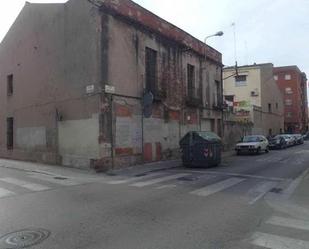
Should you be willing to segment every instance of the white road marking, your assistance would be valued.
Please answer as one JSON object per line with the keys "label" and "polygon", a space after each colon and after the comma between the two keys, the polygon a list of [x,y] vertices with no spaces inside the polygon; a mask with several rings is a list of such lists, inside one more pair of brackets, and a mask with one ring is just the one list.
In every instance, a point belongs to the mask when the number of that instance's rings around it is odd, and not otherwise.
{"label": "white road marking", "polygon": [[171,184],[167,185],[163,185],[156,188],[157,189],[162,189],[173,188],[177,187],[177,185]]}
{"label": "white road marking", "polygon": [[300,150],[296,152],[294,153],[296,154],[307,154],[309,151],[309,150]]}
{"label": "white road marking", "polygon": [[6,189],[2,188],[0,188],[0,198],[8,196],[14,195],[15,193]]}
{"label": "white road marking", "polygon": [[274,216],[275,217],[271,217],[268,221],[265,222],[268,224],[285,227],[292,228],[309,231],[309,221],[294,219],[280,217]]}
{"label": "white road marking", "polygon": [[74,181],[66,179],[62,180],[60,179],[56,179],[53,177],[43,175],[35,174],[31,174],[33,175],[28,175],[29,177],[37,179],[48,182],[55,183],[60,185],[69,186],[80,185],[81,183]]}
{"label": "white road marking", "polygon": [[131,177],[126,179],[118,180],[112,180],[105,183],[110,184],[114,185],[119,184],[130,183],[135,181],[148,179],[154,177],[164,174],[161,172],[159,173],[153,173],[148,175],[137,177]]}
{"label": "white road marking", "polygon": [[230,178],[228,179],[214,184],[189,192],[192,194],[202,196],[208,196],[223,190],[231,187],[235,185],[240,183],[246,179],[240,178]]}
{"label": "white road marking", "polygon": [[282,192],[283,196],[287,199],[293,194],[299,185],[305,177],[309,172],[309,168],[308,170],[304,171],[301,175],[291,182],[289,186]]}
{"label": "white road marking", "polygon": [[0,178],[0,182],[1,181],[12,184],[25,188],[32,191],[42,191],[50,189],[49,187],[39,184],[28,182],[13,178],[8,177],[6,178]]}
{"label": "white road marking", "polygon": [[247,193],[252,194],[255,196],[250,202],[249,200],[249,205],[253,205],[254,204],[259,200],[265,196],[268,192],[278,184],[277,182],[262,182],[262,183],[258,185],[252,189]]}
{"label": "white road marking", "polygon": [[190,174],[185,173],[182,173],[178,174],[166,176],[159,178],[152,179],[148,181],[138,182],[131,185],[131,186],[138,187],[142,187],[152,185],[158,183],[164,182],[167,181],[172,180],[183,177],[190,175]]}
{"label": "white road marking", "polygon": [[308,249],[309,247],[309,242],[307,241],[294,239],[286,237],[283,237],[275,235],[257,232],[252,236],[251,240],[251,244],[258,246],[267,248],[272,249]]}
{"label": "white road marking", "polygon": [[225,176],[242,177],[246,178],[259,179],[273,181],[282,181],[291,180],[287,178],[267,177],[263,176],[246,174],[236,173],[226,172],[216,171],[212,171],[204,170],[206,171],[196,170],[183,170],[183,172],[199,173],[208,174],[221,175]]}

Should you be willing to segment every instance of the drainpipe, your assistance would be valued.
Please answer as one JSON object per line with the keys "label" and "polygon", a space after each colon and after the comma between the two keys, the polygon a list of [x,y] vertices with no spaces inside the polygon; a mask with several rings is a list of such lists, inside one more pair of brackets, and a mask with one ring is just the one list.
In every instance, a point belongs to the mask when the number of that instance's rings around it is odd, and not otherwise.
{"label": "drainpipe", "polygon": [[114,133],[113,126],[114,122],[113,117],[113,96],[111,93],[109,97],[110,113],[110,130],[111,138],[110,136],[111,142],[110,140],[111,146],[111,153],[112,165],[112,169],[114,169],[115,163],[114,146],[115,148],[114,139]]}
{"label": "drainpipe", "polygon": [[[221,136],[223,142],[224,140],[225,135],[224,118],[224,108],[221,108]],[[223,67],[222,64],[220,68],[221,74],[221,102],[223,107],[224,102],[224,98],[223,93],[224,95],[223,86]],[[224,149],[224,143],[223,145],[223,151]]]}
{"label": "drainpipe", "polygon": [[56,164],[60,164],[61,163],[59,159],[60,159],[59,154],[59,127],[58,122],[60,118],[59,117],[59,113],[57,107],[55,110],[56,113],[55,118],[55,125],[56,133],[55,138],[56,142],[55,140],[55,145],[56,149],[55,147],[56,160]]}

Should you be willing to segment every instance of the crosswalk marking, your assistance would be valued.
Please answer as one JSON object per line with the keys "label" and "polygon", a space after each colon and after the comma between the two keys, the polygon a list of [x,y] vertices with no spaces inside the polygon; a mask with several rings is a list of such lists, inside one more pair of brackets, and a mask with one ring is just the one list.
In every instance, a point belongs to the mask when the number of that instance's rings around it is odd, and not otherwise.
{"label": "crosswalk marking", "polygon": [[133,177],[125,179],[119,180],[115,180],[109,181],[106,183],[114,185],[119,184],[130,183],[135,181],[148,179],[154,177],[162,175],[164,173],[153,173],[148,175],[137,177]]}
{"label": "crosswalk marking", "polygon": [[226,180],[210,185],[190,192],[192,194],[200,196],[208,196],[223,190],[227,188],[231,187],[245,180],[246,179],[240,178],[236,178],[236,177],[234,178],[230,178]]}
{"label": "crosswalk marking", "polygon": [[288,187],[284,190],[282,194],[283,194],[283,197],[284,195],[287,200],[295,191],[304,178],[309,172],[309,169],[308,169],[302,173],[302,174],[292,181],[291,182]]}
{"label": "crosswalk marking", "polygon": [[156,188],[157,189],[159,190],[162,189],[174,188],[178,186],[173,184],[169,184],[167,185],[163,185]]}
{"label": "crosswalk marking", "polygon": [[164,182],[167,181],[172,180],[183,177],[190,175],[191,174],[183,173],[178,173],[180,174],[171,175],[158,178],[153,179],[146,181],[138,182],[131,185],[131,186],[138,187],[142,187],[152,185],[158,183]]}
{"label": "crosswalk marking", "polygon": [[278,183],[274,182],[262,182],[262,183],[258,185],[252,189],[247,193],[252,194],[253,194],[254,198],[248,203],[251,205],[252,205],[265,196],[271,189],[275,187]]}
{"label": "crosswalk marking", "polygon": [[268,224],[285,227],[298,229],[305,230],[309,231],[309,221],[293,219],[280,217],[274,216],[275,217],[271,217],[268,221],[265,222]]}
{"label": "crosswalk marking", "polygon": [[13,178],[8,177],[6,178],[0,178],[0,181],[12,184],[25,188],[29,190],[36,191],[42,191],[50,189],[49,187],[39,184],[28,182]]}
{"label": "crosswalk marking", "polygon": [[257,232],[252,236],[251,240],[251,244],[262,247],[272,249],[308,249],[309,247],[309,242],[307,241],[294,239],[286,237],[279,236],[271,234],[261,233],[262,232]]}
{"label": "crosswalk marking", "polygon": [[31,174],[33,175],[29,175],[29,177],[49,182],[54,183],[65,186],[70,186],[79,185],[80,183],[78,182],[66,179],[64,180],[59,179],[55,179],[54,177],[47,176],[36,174]]}
{"label": "crosswalk marking", "polygon": [[8,196],[14,195],[15,193],[6,189],[0,188],[0,198]]}
{"label": "crosswalk marking", "polygon": [[233,177],[248,178],[265,180],[272,181],[280,181],[278,182],[289,180],[288,178],[267,177],[265,176],[245,174],[244,174],[228,172],[212,171],[206,170],[208,171],[196,170],[182,170],[182,172],[198,173],[203,174],[207,174],[227,176]]}

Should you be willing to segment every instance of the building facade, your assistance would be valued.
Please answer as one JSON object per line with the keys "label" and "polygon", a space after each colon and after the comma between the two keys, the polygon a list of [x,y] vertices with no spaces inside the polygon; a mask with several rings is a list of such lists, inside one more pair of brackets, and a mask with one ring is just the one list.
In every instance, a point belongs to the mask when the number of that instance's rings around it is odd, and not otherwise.
{"label": "building facade", "polygon": [[0,156],[10,158],[38,161],[81,167],[93,167],[97,169],[105,169],[178,157],[179,153],[179,140],[188,130],[212,130],[222,135],[222,54],[176,27],[129,0],[117,1],[109,0],[99,1],[71,0],[64,4],[37,4],[27,3],[1,44],[0,49],[0,119]]}
{"label": "building facade", "polygon": [[281,91],[284,96],[284,108],[285,130],[288,133],[303,133],[308,131],[308,111],[307,88],[307,79],[306,74],[301,72],[297,66],[287,66],[283,67],[274,67],[274,77]]}
{"label": "building facade", "polygon": [[228,104],[230,111],[234,113],[237,120],[246,123],[252,123],[253,125],[252,133],[257,134],[261,134],[267,136],[282,133],[284,128],[283,109],[283,98],[281,92],[276,83],[273,77],[273,65],[269,63],[265,64],[257,64],[246,66],[242,66],[237,68],[233,67],[224,68],[223,73],[224,98]]}

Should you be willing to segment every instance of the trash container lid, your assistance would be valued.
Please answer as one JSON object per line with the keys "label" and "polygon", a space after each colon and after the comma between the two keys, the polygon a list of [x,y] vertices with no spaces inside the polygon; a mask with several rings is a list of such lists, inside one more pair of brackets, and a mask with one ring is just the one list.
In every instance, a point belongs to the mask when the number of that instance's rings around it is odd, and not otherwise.
{"label": "trash container lid", "polygon": [[221,142],[221,139],[216,133],[207,131],[195,131],[197,132],[193,132],[195,133],[204,139],[210,141],[216,141]]}

